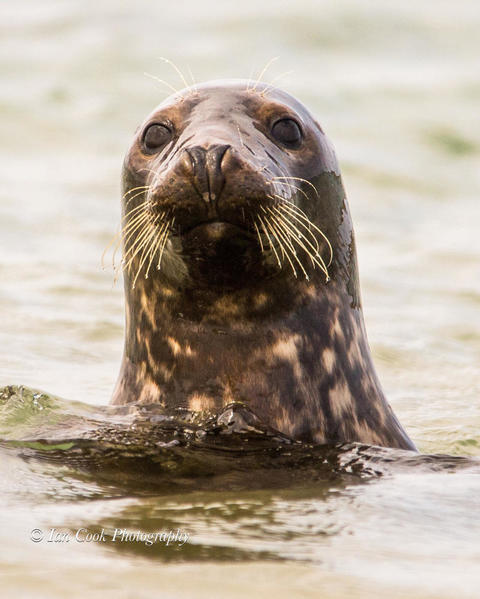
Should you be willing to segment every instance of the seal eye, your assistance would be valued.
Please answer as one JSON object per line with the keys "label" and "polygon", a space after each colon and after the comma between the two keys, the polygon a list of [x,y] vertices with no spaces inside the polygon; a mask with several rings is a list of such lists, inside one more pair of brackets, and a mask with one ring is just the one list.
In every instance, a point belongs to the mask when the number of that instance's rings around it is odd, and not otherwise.
{"label": "seal eye", "polygon": [[169,142],[172,136],[172,132],[166,125],[160,124],[151,124],[146,130],[143,137],[143,144],[147,152],[150,153],[154,152],[158,150],[167,143]]}
{"label": "seal eye", "polygon": [[274,138],[281,143],[290,146],[298,144],[302,138],[302,133],[300,127],[297,122],[289,118],[285,118],[276,122],[273,126],[271,132]]}

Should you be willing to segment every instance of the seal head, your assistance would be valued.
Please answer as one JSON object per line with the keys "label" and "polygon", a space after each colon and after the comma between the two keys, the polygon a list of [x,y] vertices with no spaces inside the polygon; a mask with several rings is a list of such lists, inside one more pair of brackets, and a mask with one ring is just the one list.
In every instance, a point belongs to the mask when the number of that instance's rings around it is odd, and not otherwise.
{"label": "seal head", "polygon": [[165,100],[139,127],[125,159],[123,174],[123,260],[126,306],[126,336],[122,365],[112,404],[160,403],[164,406],[216,411],[234,401],[244,402],[263,422],[294,438],[318,443],[352,441],[411,449],[415,449],[385,399],[372,362],[362,314],[353,228],[334,150],[318,123],[299,101],[277,88],[248,81],[214,81],[183,90]]}

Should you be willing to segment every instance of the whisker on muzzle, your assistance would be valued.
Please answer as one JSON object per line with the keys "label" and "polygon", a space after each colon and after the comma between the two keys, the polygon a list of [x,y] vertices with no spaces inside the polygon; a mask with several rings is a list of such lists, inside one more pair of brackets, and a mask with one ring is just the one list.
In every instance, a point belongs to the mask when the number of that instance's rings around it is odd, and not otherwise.
{"label": "whisker on muzzle", "polygon": [[[272,194],[269,198],[277,201],[275,205],[267,207],[260,206],[263,215],[257,214],[252,219],[262,253],[271,250],[275,256],[280,270],[287,262],[296,278],[298,267],[307,281],[311,279],[302,260],[302,255],[308,257],[313,267],[317,267],[324,273],[326,282],[330,281],[330,275],[328,269],[333,259],[333,248],[326,234],[308,217],[306,213],[292,202],[277,194]],[[320,248],[320,241],[327,246],[329,253],[329,259],[327,264],[321,253]],[[268,241],[269,247],[265,247],[260,228]]]}

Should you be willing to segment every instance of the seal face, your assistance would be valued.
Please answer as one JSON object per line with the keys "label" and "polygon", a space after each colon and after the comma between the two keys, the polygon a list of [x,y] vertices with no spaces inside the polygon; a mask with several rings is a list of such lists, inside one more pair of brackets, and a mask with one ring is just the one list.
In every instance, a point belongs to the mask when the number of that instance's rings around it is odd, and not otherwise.
{"label": "seal face", "polygon": [[153,403],[196,410],[219,410],[231,401],[243,401],[267,424],[296,439],[321,443],[353,441],[411,449],[415,448],[386,402],[373,366],[362,315],[353,229],[334,151],[318,123],[301,103],[285,92],[263,84],[234,80],[216,81],[189,88],[165,100],[139,127],[125,159],[123,174],[123,261],[126,302],[126,334],[123,361],[112,404]]}

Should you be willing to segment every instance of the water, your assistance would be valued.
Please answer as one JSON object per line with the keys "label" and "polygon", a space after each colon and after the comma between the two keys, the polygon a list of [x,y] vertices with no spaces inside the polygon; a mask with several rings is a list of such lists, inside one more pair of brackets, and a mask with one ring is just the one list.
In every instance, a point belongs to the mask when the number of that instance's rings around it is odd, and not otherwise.
{"label": "water", "polygon": [[[154,469],[124,468],[101,473],[104,454],[93,471],[64,457],[39,459],[42,447],[9,447],[2,449],[2,587],[6,596],[49,597],[84,594],[121,597],[233,597],[274,593],[278,597],[474,597],[479,594],[479,482],[475,459],[480,455],[480,308],[479,168],[480,137],[478,76],[480,8],[472,1],[421,0],[413,5],[390,1],[288,2],[197,3],[103,2],[91,7],[79,1],[19,1],[0,8],[0,175],[0,277],[0,385],[22,384],[78,403],[60,402],[56,413],[85,422],[101,423],[119,366],[123,336],[122,284],[112,285],[112,270],[101,270],[100,256],[119,223],[119,174],[124,153],[135,127],[167,91],[142,74],[148,71],[180,87],[178,76],[156,57],[167,56],[188,73],[187,64],[197,80],[248,76],[279,55],[265,79],[293,70],[278,82],[312,108],[336,147],[355,223],[366,324],[379,374],[395,412],[423,453],[472,457],[473,464],[432,458],[433,463],[404,463],[404,455],[381,455],[382,476],[363,470],[372,460],[357,448],[336,451],[348,464],[331,465],[310,481],[315,456],[308,459],[305,479],[296,478],[286,460],[275,477],[268,469],[200,477],[191,472],[168,479],[179,484],[167,490]],[[186,530],[191,536],[183,548],[138,543],[32,543],[32,528],[109,529],[119,524],[132,530]],[[49,407],[34,434],[19,414],[13,426],[13,437],[42,439],[39,430],[60,431]],[[188,457],[204,467],[220,461],[217,450],[196,448]],[[356,459],[361,471],[347,472],[349,458]]]}

